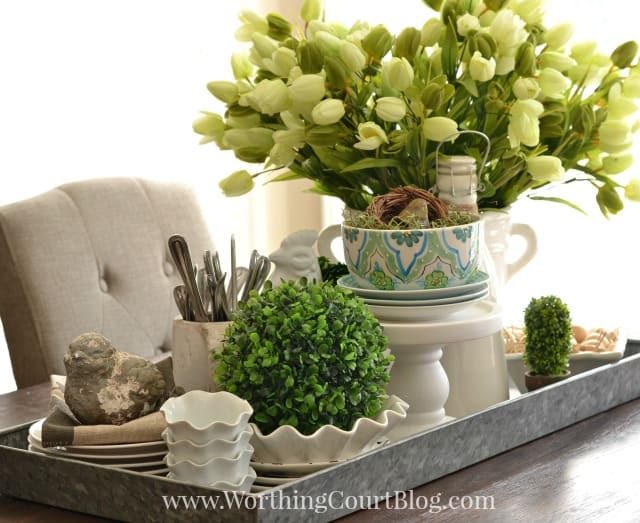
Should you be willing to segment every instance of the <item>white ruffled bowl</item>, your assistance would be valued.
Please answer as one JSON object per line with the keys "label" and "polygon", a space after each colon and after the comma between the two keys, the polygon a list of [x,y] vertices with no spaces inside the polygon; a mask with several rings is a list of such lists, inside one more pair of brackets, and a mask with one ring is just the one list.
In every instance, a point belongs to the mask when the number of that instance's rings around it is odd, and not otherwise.
{"label": "white ruffled bowl", "polygon": [[246,401],[231,393],[224,391],[212,393],[195,389],[178,397],[168,399],[160,409],[167,423],[167,431],[172,441],[188,440],[199,445],[203,445],[215,439],[234,440],[247,427],[248,421],[253,412],[251,405]]}
{"label": "white ruffled bowl", "polygon": [[169,452],[175,461],[190,461],[197,464],[203,464],[215,457],[225,457],[233,459],[238,457],[247,447],[253,432],[252,427],[248,426],[233,440],[214,439],[204,444],[196,444],[189,440],[181,440],[175,441],[168,429],[163,430],[162,437],[167,445]]}
{"label": "white ruffled bowl", "polygon": [[282,464],[327,462],[348,459],[375,448],[380,440],[393,428],[406,418],[406,410],[410,407],[407,403],[393,394],[386,400],[382,411],[374,418],[359,418],[354,424],[352,429],[348,431],[329,425],[322,426],[311,435],[304,435],[291,425],[284,425],[265,436],[254,423],[250,424],[254,432],[251,443],[255,450],[253,460],[262,463],[278,463]]}
{"label": "white ruffled bowl", "polygon": [[[233,483],[226,481],[219,481],[206,486],[219,490],[223,490],[241,492],[243,493],[250,492],[251,488],[257,477],[256,471],[250,466],[248,472],[238,483]],[[170,471],[166,478],[178,481],[182,481],[174,476]]]}
{"label": "white ruffled bowl", "polygon": [[236,459],[220,457],[214,458],[201,465],[187,460],[181,461],[176,461],[171,454],[167,454],[165,461],[171,473],[172,479],[183,481],[196,484],[209,486],[215,483],[224,482],[232,484],[239,484],[249,472],[249,464],[254,450],[250,444]]}

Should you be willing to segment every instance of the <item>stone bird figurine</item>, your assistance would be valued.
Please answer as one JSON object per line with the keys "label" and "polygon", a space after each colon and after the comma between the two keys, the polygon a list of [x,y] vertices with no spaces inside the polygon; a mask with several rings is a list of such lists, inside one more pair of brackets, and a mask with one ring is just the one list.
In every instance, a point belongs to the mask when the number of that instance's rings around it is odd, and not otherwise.
{"label": "stone bird figurine", "polygon": [[116,350],[108,339],[98,333],[85,333],[75,338],[71,343],[64,359],[67,376],[65,388],[65,401],[78,420],[85,424],[110,424],[119,425],[150,413],[156,411],[172,392],[173,384],[168,384],[162,373],[155,364],[144,358]]}
{"label": "stone bird figurine", "polygon": [[292,233],[281,242],[281,247],[269,255],[269,259],[274,263],[275,268],[269,279],[272,281],[274,287],[279,285],[282,281],[295,280],[299,280],[304,277],[310,283],[314,281],[319,284],[322,280],[321,272],[316,254],[313,247],[318,237],[318,232],[311,230],[303,230]]}

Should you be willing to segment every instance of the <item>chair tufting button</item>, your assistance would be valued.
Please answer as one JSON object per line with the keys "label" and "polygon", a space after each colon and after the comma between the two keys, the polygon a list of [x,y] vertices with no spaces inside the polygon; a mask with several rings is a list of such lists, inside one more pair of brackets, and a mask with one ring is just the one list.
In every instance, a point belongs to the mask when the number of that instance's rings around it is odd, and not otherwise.
{"label": "chair tufting button", "polygon": [[165,275],[170,276],[174,273],[174,268],[172,264],[168,261],[165,261],[163,265]]}
{"label": "chair tufting button", "polygon": [[109,287],[107,282],[104,278],[100,278],[99,283],[99,287],[102,292],[106,293],[109,291]]}

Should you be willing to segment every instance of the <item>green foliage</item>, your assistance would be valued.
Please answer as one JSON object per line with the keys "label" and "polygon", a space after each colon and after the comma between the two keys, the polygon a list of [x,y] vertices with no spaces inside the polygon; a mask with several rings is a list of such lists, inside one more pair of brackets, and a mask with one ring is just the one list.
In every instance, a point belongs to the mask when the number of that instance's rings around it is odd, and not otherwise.
{"label": "green foliage", "polygon": [[384,354],[388,344],[381,327],[362,300],[343,288],[328,283],[310,284],[288,281],[273,289],[268,280],[261,294],[252,291],[250,297],[239,309],[227,332],[221,353],[217,357],[216,380],[222,388],[249,401],[254,409],[254,421],[266,435],[285,423],[294,426],[303,434],[311,434],[321,426],[329,423],[348,431],[359,417],[373,417],[382,409],[388,375],[387,369],[393,357]]}
{"label": "green foliage", "polygon": [[544,296],[539,298],[532,298],[525,311],[524,321],[526,341],[524,355],[524,362],[530,369],[532,373],[542,375],[554,375],[561,374],[568,366],[568,357],[571,351],[572,324],[569,310],[566,304],[555,296]]}
{"label": "green foliage", "polygon": [[335,284],[340,277],[349,273],[347,266],[343,263],[338,262],[334,263],[330,262],[329,259],[323,256],[318,257],[318,261],[321,272],[323,282],[329,282]]}
{"label": "green foliage", "polygon": [[[222,150],[231,150],[239,160],[264,165],[250,176],[276,182],[305,177],[313,182],[312,192],[337,197],[350,209],[364,210],[373,197],[407,184],[426,189],[436,186],[435,158],[438,144],[457,130],[477,130],[490,137],[491,148],[478,185],[478,205],[481,209],[506,208],[521,198],[536,195],[577,208],[569,197],[557,198],[551,185],[585,183],[594,189],[598,206],[605,216],[621,211],[625,197],[637,195],[637,179],[624,185],[614,175],[628,168],[640,88],[637,42],[629,41],[618,46],[609,57],[597,50],[595,42],[570,42],[571,30],[564,24],[550,26],[544,19],[541,0],[514,1],[500,0],[422,0],[436,12],[425,12],[425,19],[407,19],[408,26],[395,35],[382,25],[371,26],[363,22],[341,24],[315,17],[323,12],[321,0],[303,4],[304,27],[295,27],[298,22],[273,13],[265,17],[245,10],[240,14],[243,25],[235,35],[250,48],[232,57],[233,79],[208,83],[212,94],[226,105],[222,115],[206,111],[192,126],[202,136],[201,143],[213,143]],[[466,135],[446,144],[439,152],[449,155],[470,155],[480,164],[487,144],[479,135]],[[225,192],[236,197],[253,187],[243,173],[241,190]],[[271,172],[286,167],[285,173],[270,179]],[[327,109],[327,100],[343,102]],[[238,185],[226,177],[226,185]]]}

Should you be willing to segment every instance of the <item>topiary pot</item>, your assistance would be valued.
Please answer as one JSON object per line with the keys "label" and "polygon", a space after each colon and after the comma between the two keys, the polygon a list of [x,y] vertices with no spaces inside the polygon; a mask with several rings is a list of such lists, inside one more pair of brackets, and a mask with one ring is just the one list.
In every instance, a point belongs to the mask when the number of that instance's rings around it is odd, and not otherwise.
{"label": "topiary pot", "polygon": [[525,372],[525,386],[529,392],[540,388],[566,379],[571,376],[571,371],[567,369],[562,374],[550,375],[544,375],[536,374],[529,372]]}

